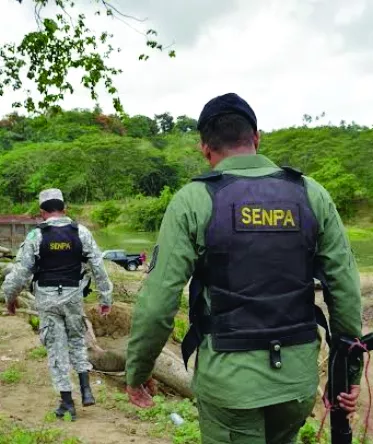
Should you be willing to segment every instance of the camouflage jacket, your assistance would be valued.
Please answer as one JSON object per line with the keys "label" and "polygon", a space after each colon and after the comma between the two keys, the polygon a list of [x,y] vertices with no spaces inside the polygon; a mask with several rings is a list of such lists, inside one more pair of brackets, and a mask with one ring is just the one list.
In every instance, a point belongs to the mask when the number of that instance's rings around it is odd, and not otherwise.
{"label": "camouflage jacket", "polygon": [[[21,291],[30,281],[35,271],[36,260],[39,256],[39,250],[42,239],[42,234],[40,229],[36,228],[29,233],[18,251],[13,269],[6,277],[2,286],[2,291],[8,303],[14,301]],[[113,286],[109,278],[104,265],[101,252],[94,239],[90,231],[85,227],[79,224],[78,229],[79,237],[82,243],[83,251],[83,255],[88,259],[87,264],[82,263],[82,273],[88,267],[92,274],[98,290],[100,294],[100,305],[112,305],[112,292]],[[42,310],[50,309],[54,305],[58,305],[69,302],[74,302],[81,299],[83,290],[87,279],[83,278],[80,283],[79,288],[64,288],[62,294],[58,294],[57,288],[53,287],[39,287],[35,282],[35,293],[37,309]],[[46,223],[52,226],[62,226],[72,223],[71,219],[67,217],[62,217],[58,218],[49,218]]]}

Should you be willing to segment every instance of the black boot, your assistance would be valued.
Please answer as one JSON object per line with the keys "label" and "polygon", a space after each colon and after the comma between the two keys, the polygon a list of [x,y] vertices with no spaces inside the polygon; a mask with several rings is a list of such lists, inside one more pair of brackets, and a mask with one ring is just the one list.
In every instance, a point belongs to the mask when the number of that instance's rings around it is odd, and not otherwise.
{"label": "black boot", "polygon": [[95,404],[95,400],[92,393],[89,383],[89,376],[88,372],[83,372],[85,373],[79,373],[80,389],[81,389],[82,399],[82,403],[84,407],[90,406]]}
{"label": "black boot", "polygon": [[76,412],[74,404],[74,402],[72,398],[71,392],[60,392],[61,396],[61,400],[60,405],[56,410],[55,413],[58,418],[62,418],[64,417],[66,413],[70,413],[72,421],[76,421]]}

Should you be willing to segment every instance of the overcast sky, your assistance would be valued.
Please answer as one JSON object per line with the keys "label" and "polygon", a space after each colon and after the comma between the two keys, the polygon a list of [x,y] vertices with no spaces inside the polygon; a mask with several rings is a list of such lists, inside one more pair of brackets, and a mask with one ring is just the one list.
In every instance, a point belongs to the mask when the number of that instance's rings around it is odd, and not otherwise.
{"label": "overcast sky", "polygon": [[[155,54],[146,62],[139,62],[138,57],[145,49],[143,36],[121,22],[93,16],[89,18],[89,26],[98,31],[107,28],[115,34],[115,43],[124,50],[112,58],[111,64],[122,69],[123,73],[116,81],[125,110],[131,115],[142,114],[150,116],[167,111],[176,116],[184,114],[197,118],[204,104],[212,97],[229,92],[236,92],[246,99],[255,110],[260,128],[266,130],[300,124],[303,114],[317,115],[325,111],[327,120],[337,124],[342,119],[368,125],[373,125],[373,0],[131,0],[116,0],[115,5],[125,12],[147,20],[145,26],[130,20],[131,25],[140,30],[155,27],[159,32],[159,38],[164,44],[173,43],[178,56],[171,60],[164,54]],[[19,41],[26,30],[33,30],[35,25],[31,0],[24,0],[21,6],[14,0],[0,0],[7,5],[0,17],[0,42]],[[93,107],[88,94],[78,87],[75,96],[68,97],[63,106],[67,108]],[[16,98],[15,94],[9,93],[0,100],[0,114],[4,115],[11,110],[11,104]],[[103,93],[99,102],[105,112],[112,112],[111,97]],[[87,6],[85,13],[93,12],[93,6]],[[89,0],[75,0],[81,4]]]}

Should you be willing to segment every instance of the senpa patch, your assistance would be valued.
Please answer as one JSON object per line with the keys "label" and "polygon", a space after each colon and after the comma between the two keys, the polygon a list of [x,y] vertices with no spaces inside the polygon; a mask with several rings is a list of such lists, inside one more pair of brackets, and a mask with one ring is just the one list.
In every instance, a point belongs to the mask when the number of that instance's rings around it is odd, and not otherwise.
{"label": "senpa patch", "polygon": [[235,203],[233,209],[234,226],[236,231],[262,231],[266,232],[281,231],[300,231],[300,210],[297,204],[289,202],[268,202],[270,203],[252,202],[249,203],[243,202],[241,203]]}
{"label": "senpa patch", "polygon": [[71,251],[72,249],[72,247],[71,242],[51,242],[49,245],[49,250],[52,251]]}

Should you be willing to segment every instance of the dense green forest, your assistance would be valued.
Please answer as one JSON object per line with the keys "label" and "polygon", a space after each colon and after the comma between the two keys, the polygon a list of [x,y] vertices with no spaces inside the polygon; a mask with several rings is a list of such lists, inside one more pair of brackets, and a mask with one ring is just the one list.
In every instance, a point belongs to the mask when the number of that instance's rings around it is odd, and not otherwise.
{"label": "dense green forest", "polygon": [[[14,113],[0,120],[0,212],[31,213],[37,211],[36,196],[43,187],[61,187],[70,205],[97,202],[105,202],[104,210],[112,215],[103,220],[99,210],[94,216],[102,225],[106,225],[120,214],[119,204],[125,202],[132,207],[132,219],[133,228],[151,231],[157,229],[164,210],[174,191],[208,168],[198,149],[199,140],[195,120],[187,116],[180,116],[175,119],[168,113],[157,115],[152,119],[146,116],[118,117],[105,115],[98,107],[92,111],[80,110],[60,112],[53,115],[28,118]],[[277,163],[297,167],[323,184],[331,194],[344,217],[349,217],[357,209],[373,201],[373,129],[342,123],[338,126],[320,126],[312,128],[306,125],[262,133],[261,152]]]}

